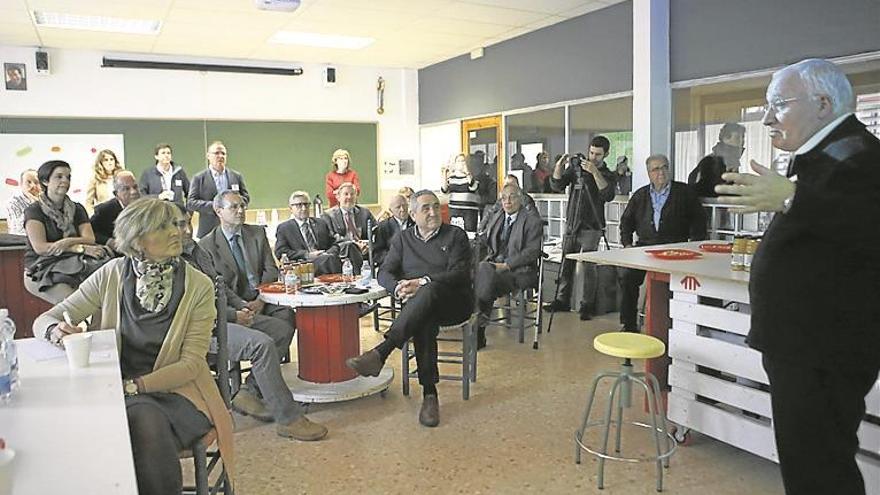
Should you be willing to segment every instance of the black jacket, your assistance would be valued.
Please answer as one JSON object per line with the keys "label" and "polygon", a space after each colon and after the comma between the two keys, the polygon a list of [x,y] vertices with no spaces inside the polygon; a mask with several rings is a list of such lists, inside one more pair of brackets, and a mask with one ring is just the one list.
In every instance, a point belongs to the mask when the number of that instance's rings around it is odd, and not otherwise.
{"label": "black jacket", "polygon": [[569,167],[564,170],[560,179],[550,177],[551,187],[554,192],[564,192],[566,187],[572,185],[569,194],[566,216],[567,228],[573,233],[583,229],[590,230],[600,230],[605,228],[604,204],[614,198],[615,190],[615,174],[609,170],[604,162],[599,168],[600,173],[608,184],[606,188],[599,190],[592,174],[579,167]]}
{"label": "black jacket", "polygon": [[633,245],[633,232],[637,233],[639,238],[636,244],[640,246],[681,242],[692,240],[704,240],[707,236],[707,224],[705,212],[693,190],[683,183],[672,181],[670,185],[670,192],[661,212],[659,230],[655,228],[653,221],[653,207],[650,194],[651,184],[641,187],[631,197],[620,219],[620,242],[626,247]]}
{"label": "black jacket", "polygon": [[849,116],[810,152],[795,157],[789,173],[797,175],[796,192],[790,209],[786,214],[776,213],[752,261],[750,284],[752,320],[748,341],[751,346],[774,358],[780,357],[820,367],[853,368],[880,366],[880,228],[875,224],[880,216],[880,143],[855,116]]}
{"label": "black jacket", "polygon": [[[390,248],[391,241],[402,229],[396,218],[392,217],[380,222],[375,231],[373,246],[373,261],[376,266],[381,266]],[[404,223],[404,230],[416,224],[409,216]]]}
{"label": "black jacket", "polygon": [[[142,194],[146,196],[156,196],[163,192],[162,181],[162,176],[155,165],[146,169],[142,174],[139,181],[139,188]],[[182,205],[186,203],[190,188],[190,183],[185,171],[172,162],[171,165],[173,171],[171,189],[174,193],[173,201]]]}
{"label": "black jacket", "polygon": [[114,197],[109,200],[95,206],[94,212],[90,219],[90,222],[95,235],[96,243],[104,245],[114,236],[115,221],[123,209],[121,203]]}
{"label": "black jacket", "polygon": [[[307,259],[308,249],[307,244],[303,236],[298,223],[294,218],[281,223],[277,228],[274,255],[279,259],[286,253],[290,261],[303,261]],[[339,249],[327,224],[324,219],[311,217],[307,219],[315,236],[318,250],[324,251],[328,254],[338,254]]]}

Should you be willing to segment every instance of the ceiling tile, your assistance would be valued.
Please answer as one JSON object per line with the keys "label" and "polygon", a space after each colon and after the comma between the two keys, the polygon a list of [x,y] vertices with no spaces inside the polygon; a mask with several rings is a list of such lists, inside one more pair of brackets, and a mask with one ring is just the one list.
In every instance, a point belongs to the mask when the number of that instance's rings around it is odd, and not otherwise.
{"label": "ceiling tile", "polygon": [[461,0],[467,3],[490,6],[516,9],[537,12],[553,14],[572,9],[586,2],[583,0],[542,0],[538,1],[534,0]]}
{"label": "ceiling tile", "polygon": [[512,26],[522,26],[540,20],[544,15],[540,13],[529,11],[472,4],[460,1],[454,2],[440,9],[436,12],[436,16],[453,19],[460,19]]}

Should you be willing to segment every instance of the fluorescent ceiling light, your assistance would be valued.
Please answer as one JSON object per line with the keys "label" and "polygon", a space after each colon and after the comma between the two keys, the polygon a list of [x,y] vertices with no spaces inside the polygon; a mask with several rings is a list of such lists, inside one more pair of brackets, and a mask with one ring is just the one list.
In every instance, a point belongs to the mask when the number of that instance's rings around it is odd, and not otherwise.
{"label": "fluorescent ceiling light", "polygon": [[161,28],[162,22],[158,20],[128,19],[109,17],[71,14],[39,11],[34,10],[33,15],[36,26],[45,27],[121,33],[157,35]]}
{"label": "fluorescent ceiling light", "polygon": [[272,43],[300,45],[329,48],[350,49],[361,49],[367,47],[376,40],[372,38],[337,35],[332,35],[313,33],[289,31],[277,31],[268,41]]}

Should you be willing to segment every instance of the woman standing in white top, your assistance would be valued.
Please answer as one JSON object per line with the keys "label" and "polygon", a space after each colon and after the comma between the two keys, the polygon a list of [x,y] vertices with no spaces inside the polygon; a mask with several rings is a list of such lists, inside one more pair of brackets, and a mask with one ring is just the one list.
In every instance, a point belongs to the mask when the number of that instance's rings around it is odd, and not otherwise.
{"label": "woman standing in white top", "polygon": [[97,155],[93,169],[93,174],[89,181],[86,194],[85,207],[90,216],[93,212],[96,205],[113,198],[113,179],[117,171],[124,169],[114,152],[108,149],[103,149]]}

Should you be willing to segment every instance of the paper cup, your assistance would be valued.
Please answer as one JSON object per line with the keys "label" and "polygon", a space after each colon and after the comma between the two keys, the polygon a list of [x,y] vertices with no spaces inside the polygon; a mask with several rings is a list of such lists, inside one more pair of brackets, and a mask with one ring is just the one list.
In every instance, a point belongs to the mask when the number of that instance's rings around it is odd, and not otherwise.
{"label": "paper cup", "polygon": [[83,368],[89,366],[90,347],[92,335],[84,332],[67,335],[63,338],[63,342],[68,360],[70,368]]}
{"label": "paper cup", "polygon": [[8,449],[0,449],[0,495],[11,495],[13,488],[13,473],[14,467],[15,451],[7,448]]}

